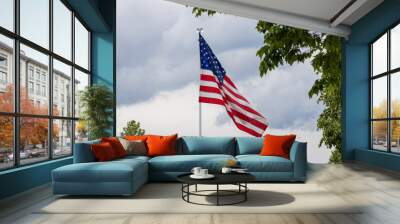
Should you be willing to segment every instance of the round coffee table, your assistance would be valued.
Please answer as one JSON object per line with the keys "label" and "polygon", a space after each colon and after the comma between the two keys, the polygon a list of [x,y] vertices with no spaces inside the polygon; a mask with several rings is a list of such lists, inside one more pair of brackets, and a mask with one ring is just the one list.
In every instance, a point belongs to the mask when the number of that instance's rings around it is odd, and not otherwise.
{"label": "round coffee table", "polygon": [[[188,174],[183,174],[178,176],[176,179],[182,183],[182,199],[189,203],[201,205],[215,205],[219,206],[228,205],[232,205],[244,202],[247,200],[247,194],[249,190],[246,184],[255,180],[255,178],[253,175],[246,173],[235,173],[223,174],[221,173],[213,174],[215,177],[211,179],[194,179],[190,177],[191,173]],[[191,196],[216,197],[216,204],[206,204],[194,202],[190,200]],[[221,197],[231,197],[234,196],[240,196],[239,200],[229,203],[221,203]],[[217,189],[213,190],[198,190],[197,185],[215,185]],[[234,185],[238,186],[237,190],[228,190],[220,189],[220,185]],[[195,190],[190,192],[190,186],[195,186]],[[216,194],[205,194],[210,192],[214,192]]]}

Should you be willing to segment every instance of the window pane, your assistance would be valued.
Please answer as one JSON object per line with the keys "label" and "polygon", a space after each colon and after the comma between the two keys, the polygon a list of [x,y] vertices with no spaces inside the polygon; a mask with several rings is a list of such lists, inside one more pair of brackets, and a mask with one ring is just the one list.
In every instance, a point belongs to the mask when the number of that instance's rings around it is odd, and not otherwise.
{"label": "window pane", "polygon": [[11,31],[15,30],[13,28],[13,19],[14,13],[13,0],[1,0],[0,3],[0,26],[9,30]]}
{"label": "window pane", "polygon": [[397,25],[396,27],[391,30],[391,69],[394,69],[400,67],[400,25]]}
{"label": "window pane", "polygon": [[400,120],[395,120],[391,121],[391,151],[393,152],[400,153]]}
{"label": "window pane", "polygon": [[59,157],[69,155],[73,154],[72,153],[72,121],[70,120],[53,120],[53,132],[52,136],[53,140],[53,156],[55,157]]}
{"label": "window pane", "polygon": [[79,120],[75,122],[75,143],[80,142],[84,142],[88,140],[88,131],[86,123],[84,120]]}
{"label": "window pane", "polygon": [[20,31],[22,36],[42,46],[43,47],[48,48],[49,42],[49,0],[20,0]]}
{"label": "window pane", "polygon": [[20,120],[20,163],[25,164],[37,162],[43,160],[49,159],[48,146],[48,119],[39,118],[21,117]]}
{"label": "window pane", "polygon": [[400,117],[400,88],[399,90],[400,84],[400,72],[396,73],[391,75],[391,116],[394,117]]}
{"label": "window pane", "polygon": [[386,118],[387,116],[387,76],[376,79],[375,78],[372,82],[373,91],[372,95],[373,99],[373,113],[372,118]]}
{"label": "window pane", "polygon": [[70,60],[71,60],[71,50],[72,46],[71,42],[72,34],[72,23],[71,25],[72,12],[59,0],[53,0],[53,18],[54,16],[53,25],[53,51],[58,54]]}
{"label": "window pane", "polygon": [[86,29],[76,17],[75,20],[75,63],[86,69],[89,69],[89,33]]}
{"label": "window pane", "polygon": [[0,116],[0,166],[0,170],[5,168],[12,167],[14,162],[13,147],[13,118],[9,116]]}
{"label": "window pane", "polygon": [[14,93],[13,60],[13,40],[6,37],[0,34],[0,112],[14,112]]}
{"label": "window pane", "polygon": [[385,151],[387,151],[387,121],[373,121],[372,124],[372,133],[373,149]]}
{"label": "window pane", "polygon": [[373,54],[372,59],[373,61],[372,65],[373,69],[373,75],[381,74],[382,73],[387,71],[387,34],[385,34],[375,42],[373,43],[372,48],[373,52],[371,53]]}
{"label": "window pane", "polygon": [[71,67],[59,61],[54,59],[53,62],[53,115],[65,117],[72,117],[72,78],[71,71],[72,73]]}
{"label": "window pane", "polygon": [[80,101],[80,96],[82,92],[89,84],[89,75],[80,71],[80,70],[75,69],[75,117],[80,117],[81,112]]}
{"label": "window pane", "polygon": [[20,109],[22,113],[29,114],[34,114],[47,115],[48,113],[49,98],[48,89],[48,64],[49,58],[48,56],[21,44],[20,80],[21,84],[20,95]]}

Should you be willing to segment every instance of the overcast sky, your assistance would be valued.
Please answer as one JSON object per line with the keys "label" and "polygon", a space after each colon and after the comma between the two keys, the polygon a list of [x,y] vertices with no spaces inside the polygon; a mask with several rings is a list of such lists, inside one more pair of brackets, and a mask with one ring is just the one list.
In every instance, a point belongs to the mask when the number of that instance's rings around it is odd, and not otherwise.
{"label": "overcast sky", "polygon": [[[258,70],[259,60],[255,53],[262,43],[262,36],[254,29],[257,21],[228,15],[204,16],[196,19],[191,13],[191,8],[160,0],[118,0],[117,5],[117,64],[117,127],[119,133],[128,120],[139,120],[147,133],[161,134],[198,135],[198,116],[199,54],[196,27],[204,28],[203,35],[238,88],[268,120],[270,125],[266,133],[284,134],[293,133],[297,135],[299,140],[309,142],[309,159],[313,162],[326,162],[329,154],[327,149],[317,148],[321,133],[316,130],[316,121],[323,107],[317,104],[316,99],[309,99],[307,93],[317,77],[309,63],[282,66],[261,79]],[[216,105],[203,104],[203,134],[211,136],[247,136],[233,125],[224,108]]]}

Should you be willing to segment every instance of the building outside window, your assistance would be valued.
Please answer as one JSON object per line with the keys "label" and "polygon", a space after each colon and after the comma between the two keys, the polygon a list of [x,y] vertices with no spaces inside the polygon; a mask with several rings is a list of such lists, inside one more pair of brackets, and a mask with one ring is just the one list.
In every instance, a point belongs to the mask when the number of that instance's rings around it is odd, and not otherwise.
{"label": "building outside window", "polygon": [[29,81],[28,84],[28,90],[29,94],[34,94],[34,83],[31,81]]}
{"label": "building outside window", "polygon": [[[0,28],[0,96],[10,97],[8,101],[0,101],[0,122],[5,128],[0,137],[0,170],[6,169],[71,155],[74,141],[87,139],[85,127],[76,128],[80,113],[73,113],[71,105],[79,101],[79,92],[82,86],[88,86],[89,82],[82,82],[90,77],[90,57],[89,53],[90,45],[89,39],[90,33],[85,26],[61,0],[52,0],[52,8],[48,0],[38,0],[36,1],[20,1],[20,12],[16,14],[10,11],[12,15],[21,17],[15,19],[20,21],[16,30],[21,32],[18,34],[11,30],[4,33]],[[18,77],[20,85],[18,89],[21,93],[18,99],[13,99],[15,87],[13,69],[15,67],[14,52],[18,55],[20,67]],[[43,12],[33,19],[31,15],[31,11],[38,8]],[[53,53],[63,58],[62,62],[55,59]],[[53,80],[53,90],[48,93],[51,79]],[[20,108],[20,112],[14,112],[14,103]],[[19,44],[20,52],[15,52],[15,44]],[[1,90],[1,84],[13,87]],[[31,132],[43,133],[32,138]],[[18,133],[14,135],[14,125],[17,125]],[[54,105],[50,108],[50,97],[52,97]],[[80,86],[74,91],[69,86]],[[58,105],[57,99],[61,97],[62,104]],[[52,40],[54,45],[52,50],[49,44]],[[80,46],[84,46],[88,49],[76,49]],[[73,80],[75,73],[79,73],[78,77]],[[75,63],[72,59],[72,55],[76,56]],[[49,24],[53,24],[53,30],[49,28]],[[7,32],[12,32],[17,35],[11,35]],[[77,43],[73,49],[73,42]],[[49,36],[51,30],[54,32]],[[16,141],[18,145],[14,145]]]}
{"label": "building outside window", "polygon": [[7,86],[7,64],[8,64],[7,60],[7,56],[0,54],[0,91],[5,91]]}
{"label": "building outside window", "polygon": [[42,96],[46,97],[46,86],[43,86],[42,84]]}
{"label": "building outside window", "polygon": [[6,72],[2,71],[0,71],[0,84],[2,85],[6,85],[7,83],[7,76]]}
{"label": "building outside window", "polygon": [[29,72],[28,70],[29,75],[29,79],[33,80],[34,78],[34,70],[32,66],[29,66]]}
{"label": "building outside window", "polygon": [[388,30],[370,45],[371,59],[371,130],[371,149],[395,153],[400,153],[400,67],[400,24]]}
{"label": "building outside window", "polygon": [[40,81],[40,73],[41,75],[40,70],[37,69],[36,72],[36,80],[39,81]]}

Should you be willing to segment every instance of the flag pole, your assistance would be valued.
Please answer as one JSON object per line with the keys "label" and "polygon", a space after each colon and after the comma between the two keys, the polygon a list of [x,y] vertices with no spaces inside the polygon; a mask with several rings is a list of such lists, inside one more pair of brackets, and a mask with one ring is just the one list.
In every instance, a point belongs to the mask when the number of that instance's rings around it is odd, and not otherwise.
{"label": "flag pole", "polygon": [[[200,101],[199,102],[199,136],[202,136],[202,105]],[[200,70],[200,75],[201,73],[201,69],[200,48],[199,49],[199,62],[200,62],[199,66]],[[199,35],[200,35],[203,29],[204,28],[199,27],[198,29],[197,27],[197,31]]]}

